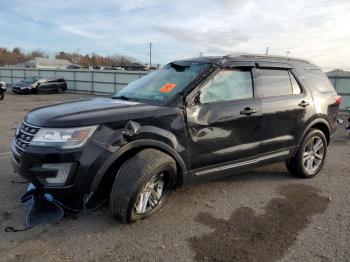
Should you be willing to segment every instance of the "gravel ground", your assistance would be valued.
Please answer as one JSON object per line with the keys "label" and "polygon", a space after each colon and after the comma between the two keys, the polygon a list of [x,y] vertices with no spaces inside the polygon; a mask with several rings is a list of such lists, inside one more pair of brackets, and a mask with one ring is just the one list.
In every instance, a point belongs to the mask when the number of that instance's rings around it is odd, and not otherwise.
{"label": "gravel ground", "polygon": [[[8,233],[0,231],[0,261],[205,261],[350,261],[350,136],[345,133],[343,125],[329,148],[327,162],[322,172],[315,178],[308,180],[297,179],[289,175],[282,163],[267,166],[221,180],[184,187],[173,193],[168,202],[158,214],[146,220],[130,225],[122,225],[112,219],[106,205],[87,215],[67,216],[57,223],[38,227],[24,232]],[[0,225],[2,229],[8,226],[22,227],[24,222],[25,206],[18,201],[28,185],[11,183],[23,180],[13,172],[10,163],[10,153],[9,144],[14,134],[16,126],[20,123],[27,111],[33,108],[58,102],[81,98],[88,95],[66,93],[61,95],[7,95],[4,101],[0,101],[0,193]]]}

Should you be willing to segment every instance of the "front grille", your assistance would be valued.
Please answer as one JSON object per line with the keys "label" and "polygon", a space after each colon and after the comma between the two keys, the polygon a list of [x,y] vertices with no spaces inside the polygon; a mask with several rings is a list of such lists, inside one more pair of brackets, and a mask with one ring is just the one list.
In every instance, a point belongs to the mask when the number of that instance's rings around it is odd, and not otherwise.
{"label": "front grille", "polygon": [[30,125],[24,122],[23,122],[21,126],[19,128],[18,133],[15,138],[15,145],[20,153],[21,153],[26,150],[27,147],[35,135],[39,130],[40,128]]}

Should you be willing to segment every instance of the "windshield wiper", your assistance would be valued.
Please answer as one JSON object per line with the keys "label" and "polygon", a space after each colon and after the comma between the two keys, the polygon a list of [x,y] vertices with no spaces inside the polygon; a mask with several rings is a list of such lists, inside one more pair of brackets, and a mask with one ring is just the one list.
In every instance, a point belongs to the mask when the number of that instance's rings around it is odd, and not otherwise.
{"label": "windshield wiper", "polygon": [[129,97],[122,95],[118,96],[114,96],[111,98],[116,99],[120,99],[130,101],[136,101],[136,102],[140,101],[136,98]]}

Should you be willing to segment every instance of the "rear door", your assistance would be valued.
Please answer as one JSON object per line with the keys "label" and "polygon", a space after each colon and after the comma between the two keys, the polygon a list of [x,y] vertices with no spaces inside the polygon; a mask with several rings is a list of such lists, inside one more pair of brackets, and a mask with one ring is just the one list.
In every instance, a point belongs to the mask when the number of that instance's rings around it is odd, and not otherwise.
{"label": "rear door", "polygon": [[57,89],[60,84],[60,83],[57,82],[57,79],[49,79],[47,84],[46,87],[46,91],[49,92],[57,92]]}
{"label": "rear door", "polygon": [[43,78],[39,79],[39,80],[37,84],[37,87],[39,92],[46,92],[46,91],[48,87],[48,80]]}
{"label": "rear door", "polygon": [[259,135],[261,122],[261,107],[260,100],[255,97],[254,92],[253,66],[242,67],[224,68],[218,72],[204,84],[200,88],[194,103],[186,107],[188,145],[192,170],[216,164],[223,164],[242,159],[255,156],[260,153],[260,139]]}
{"label": "rear door", "polygon": [[257,95],[261,100],[262,120],[261,124],[262,138],[261,145],[262,153],[268,153],[278,151],[282,151],[287,154],[298,144],[298,140],[303,130],[306,121],[313,112],[313,105],[311,95],[304,87],[301,80],[293,69],[288,65],[273,63],[260,63],[257,72],[258,79],[257,84]]}

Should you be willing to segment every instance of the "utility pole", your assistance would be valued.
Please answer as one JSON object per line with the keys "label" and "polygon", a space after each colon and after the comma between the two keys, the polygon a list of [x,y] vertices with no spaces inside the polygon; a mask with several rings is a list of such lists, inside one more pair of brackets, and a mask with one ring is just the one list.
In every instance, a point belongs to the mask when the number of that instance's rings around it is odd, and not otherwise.
{"label": "utility pole", "polygon": [[270,47],[266,46],[266,50],[265,55],[268,55],[269,53],[269,48]]}
{"label": "utility pole", "polygon": [[289,57],[290,51],[287,51],[286,54],[287,57]]}
{"label": "utility pole", "polygon": [[77,62],[79,66],[80,64],[80,49],[79,48],[74,50],[78,51],[77,52],[78,57]]}
{"label": "utility pole", "polygon": [[202,57],[204,53],[203,52],[199,52],[199,57]]}
{"label": "utility pole", "polygon": [[150,55],[149,62],[149,67],[151,67],[152,63],[152,42],[150,42],[149,45],[149,57]]}

